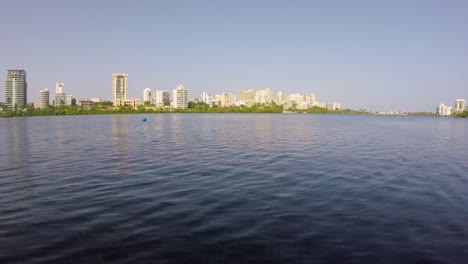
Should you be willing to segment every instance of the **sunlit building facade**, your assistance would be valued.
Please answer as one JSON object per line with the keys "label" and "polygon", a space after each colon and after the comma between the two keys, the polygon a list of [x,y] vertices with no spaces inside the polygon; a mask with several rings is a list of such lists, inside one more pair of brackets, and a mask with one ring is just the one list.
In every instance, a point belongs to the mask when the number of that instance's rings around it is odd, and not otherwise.
{"label": "sunlit building facade", "polygon": [[5,82],[5,106],[11,110],[15,105],[18,107],[24,107],[27,103],[27,88],[26,71],[23,69],[7,69],[7,76]]}

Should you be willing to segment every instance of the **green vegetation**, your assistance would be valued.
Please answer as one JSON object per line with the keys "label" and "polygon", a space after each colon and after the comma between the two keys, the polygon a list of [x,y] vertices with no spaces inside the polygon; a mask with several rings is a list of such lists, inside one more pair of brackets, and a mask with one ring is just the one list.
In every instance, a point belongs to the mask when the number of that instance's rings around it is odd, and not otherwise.
{"label": "green vegetation", "polygon": [[458,113],[457,112],[456,117],[468,118],[468,110],[466,110],[460,113]]}
{"label": "green vegetation", "polygon": [[[37,116],[72,115],[85,115],[108,114],[126,114],[149,113],[282,113],[284,109],[282,105],[278,105],[274,103],[266,105],[264,104],[256,104],[252,106],[232,106],[220,107],[216,105],[211,107],[207,104],[202,102],[189,102],[187,109],[158,108],[151,104],[143,105],[135,108],[122,106],[114,108],[112,102],[106,101],[90,108],[84,108],[75,104],[71,106],[49,106],[43,109],[39,108],[35,108],[30,105],[28,105],[19,110],[16,106],[12,111],[5,109],[0,113],[0,117],[14,117]],[[307,109],[296,109],[294,105],[293,107],[288,109],[288,112],[299,113],[333,113],[356,114],[369,113],[364,111],[356,111],[347,109],[343,110],[329,110],[325,108],[315,107]]]}

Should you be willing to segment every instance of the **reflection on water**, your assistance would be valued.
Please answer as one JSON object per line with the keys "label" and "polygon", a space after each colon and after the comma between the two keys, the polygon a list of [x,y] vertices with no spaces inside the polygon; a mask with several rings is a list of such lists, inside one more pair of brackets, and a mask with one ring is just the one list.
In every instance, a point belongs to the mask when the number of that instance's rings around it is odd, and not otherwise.
{"label": "reflection on water", "polygon": [[217,114],[147,114],[148,122],[140,122],[143,115],[79,116],[12,119],[0,119],[0,206],[0,263],[455,263],[467,263],[468,257],[468,173],[467,120],[458,119],[343,115]]}
{"label": "reflection on water", "polygon": [[115,149],[115,153],[114,158],[116,159],[117,167],[117,174],[127,174],[129,166],[128,163],[128,147],[129,149],[128,128],[129,124],[127,115],[112,115],[112,141]]}

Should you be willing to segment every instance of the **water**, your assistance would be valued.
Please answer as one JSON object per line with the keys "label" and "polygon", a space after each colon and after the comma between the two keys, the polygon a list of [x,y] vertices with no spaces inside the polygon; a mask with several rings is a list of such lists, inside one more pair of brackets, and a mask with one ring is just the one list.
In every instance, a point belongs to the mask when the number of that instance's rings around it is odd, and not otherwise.
{"label": "water", "polygon": [[206,114],[146,114],[148,122],[142,122],[143,115],[73,116],[0,119],[0,263],[468,263],[468,119],[356,115]]}

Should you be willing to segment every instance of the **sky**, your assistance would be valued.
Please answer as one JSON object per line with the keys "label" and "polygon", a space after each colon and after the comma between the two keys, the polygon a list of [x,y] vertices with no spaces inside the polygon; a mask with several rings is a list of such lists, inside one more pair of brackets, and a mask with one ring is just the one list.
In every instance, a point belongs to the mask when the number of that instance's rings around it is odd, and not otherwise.
{"label": "sky", "polygon": [[364,109],[379,111],[433,111],[440,102],[452,105],[457,98],[468,99],[468,1],[464,0],[376,0],[279,1],[273,0],[212,0],[123,1],[115,0],[17,0],[0,1],[0,101],[4,101],[6,69],[23,67],[27,72],[29,102],[39,102],[39,90],[47,87],[54,92],[56,82],[63,82],[65,92],[77,98],[99,97],[108,100],[112,99],[112,73],[123,72],[128,74],[129,97],[141,98],[144,88],[172,90],[181,84],[189,91],[189,98],[195,98],[205,91],[214,95],[224,92],[238,93],[250,89],[272,88],[275,93],[281,89],[289,93],[314,93],[318,102],[341,102],[343,108]]}

